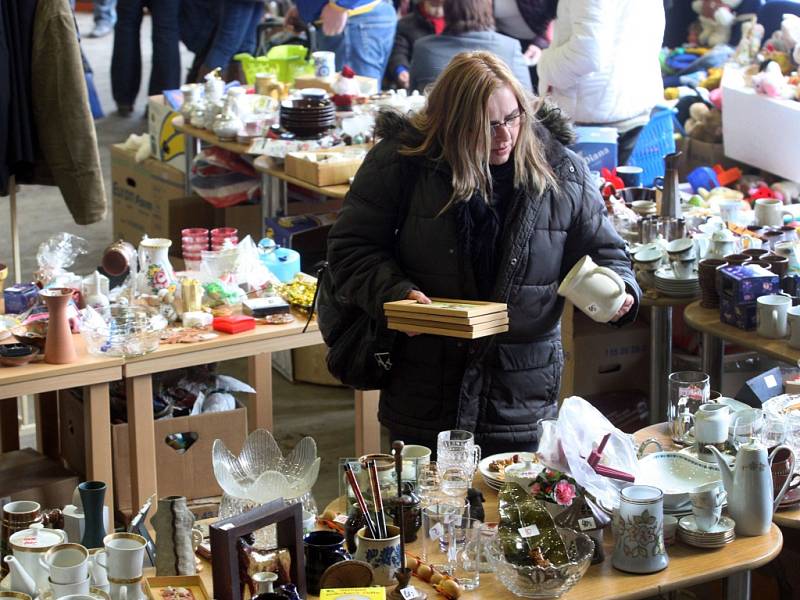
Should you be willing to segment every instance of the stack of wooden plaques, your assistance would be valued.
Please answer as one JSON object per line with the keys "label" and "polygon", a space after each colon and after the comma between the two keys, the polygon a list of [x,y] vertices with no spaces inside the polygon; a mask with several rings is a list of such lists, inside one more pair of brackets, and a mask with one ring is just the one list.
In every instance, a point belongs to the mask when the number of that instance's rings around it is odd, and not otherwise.
{"label": "stack of wooden plaques", "polygon": [[500,303],[466,300],[456,300],[432,298],[432,304],[421,304],[413,300],[404,300],[384,303],[384,311],[388,321],[388,328],[409,333],[429,334],[468,339],[474,339],[508,331],[508,322],[507,304]]}

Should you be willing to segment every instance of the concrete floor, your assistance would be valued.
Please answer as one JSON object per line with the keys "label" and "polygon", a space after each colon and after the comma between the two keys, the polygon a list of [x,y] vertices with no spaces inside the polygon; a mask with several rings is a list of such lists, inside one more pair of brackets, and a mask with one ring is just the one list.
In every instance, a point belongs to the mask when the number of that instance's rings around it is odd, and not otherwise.
{"label": "concrete floor", "polygon": [[[317,441],[319,454],[324,457],[318,481],[313,492],[321,509],[338,494],[339,486],[337,476],[338,458],[352,456],[354,451],[354,410],[352,392],[341,388],[289,383],[276,373],[274,378],[275,438],[284,449],[290,449],[303,436],[310,435]],[[63,230],[80,236],[88,241],[88,253],[78,259],[73,270],[78,273],[90,273],[98,263],[102,250],[112,241],[112,220],[111,205],[104,221],[88,226],[75,225],[57,188],[34,186],[22,186],[17,197],[23,280],[29,279],[37,266],[35,258],[37,246],[50,234]],[[125,118],[117,116],[110,88],[110,67],[114,36],[97,39],[84,37],[82,45],[94,71],[94,79],[106,117],[96,122],[96,126],[106,189],[110,199],[111,180],[110,165],[110,144],[124,141],[130,133],[143,133],[147,127],[144,112],[151,54],[150,43],[150,19],[145,17],[141,32],[143,63],[142,85],[135,107],[135,115]],[[0,262],[11,264],[9,198],[0,198]],[[84,36],[91,30],[93,22],[90,14],[77,14],[79,27]],[[242,364],[230,363],[224,369],[243,377],[245,372]],[[192,55],[182,46],[182,66],[185,72],[191,63]],[[23,439],[30,445],[31,435]],[[14,275],[10,272],[8,281],[13,281]]]}

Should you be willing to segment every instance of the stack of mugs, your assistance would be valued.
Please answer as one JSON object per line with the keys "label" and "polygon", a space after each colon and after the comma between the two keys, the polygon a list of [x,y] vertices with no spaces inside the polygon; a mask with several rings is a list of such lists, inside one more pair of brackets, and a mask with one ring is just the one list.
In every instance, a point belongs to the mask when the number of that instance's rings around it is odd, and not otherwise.
{"label": "stack of mugs", "polygon": [[719,307],[720,301],[717,286],[718,269],[729,265],[724,259],[714,258],[707,258],[700,261],[698,265],[698,273],[701,290],[701,305],[705,308],[715,308]]}
{"label": "stack of mugs", "polygon": [[230,227],[223,227],[219,228],[211,229],[211,249],[214,251],[222,250],[226,242],[228,242],[232,245],[237,245],[239,240],[238,235],[238,229]]}
{"label": "stack of mugs", "polygon": [[91,579],[89,571],[91,562],[89,552],[83,545],[72,543],[64,543],[52,547],[40,558],[40,563],[48,574],[48,583],[53,592],[53,597],[57,599],[75,595],[89,595]]}
{"label": "stack of mugs", "polygon": [[721,482],[713,482],[699,487],[690,493],[690,498],[692,506],[692,515],[681,518],[678,524],[679,536],[681,540],[690,545],[703,548],[716,548],[721,547],[735,540],[735,522],[730,518],[722,515],[722,509],[726,499],[726,492],[722,488]]}
{"label": "stack of mugs", "polygon": [[201,259],[201,251],[209,249],[209,230],[204,228],[187,228],[182,230],[182,255],[187,270],[198,270]]}
{"label": "stack of mugs", "polygon": [[143,577],[144,555],[147,541],[141,536],[130,533],[115,533],[105,536],[104,541],[104,549],[97,552],[94,560],[106,571],[110,589],[110,595],[113,600],[137,600],[142,597],[141,582]]}

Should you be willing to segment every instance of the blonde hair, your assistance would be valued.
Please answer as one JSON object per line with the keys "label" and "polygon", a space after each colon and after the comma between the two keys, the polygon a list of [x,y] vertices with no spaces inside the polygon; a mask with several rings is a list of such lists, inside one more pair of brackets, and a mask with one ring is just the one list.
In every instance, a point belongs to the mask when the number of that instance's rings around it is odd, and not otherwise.
{"label": "blonde hair", "polygon": [[402,146],[400,153],[409,156],[426,156],[432,159],[445,161],[451,167],[453,193],[443,212],[455,201],[468,200],[477,189],[487,202],[491,196],[491,175],[489,169],[491,146],[491,127],[487,110],[488,101],[493,93],[504,86],[508,86],[516,98],[522,115],[517,141],[513,150],[514,164],[514,186],[532,193],[541,192],[549,187],[558,188],[555,176],[545,156],[544,149],[527,120],[534,119],[540,104],[539,99],[528,95],[503,61],[490,52],[475,51],[457,54],[430,88],[425,108],[411,118],[412,125],[422,134],[422,141],[416,146]]}

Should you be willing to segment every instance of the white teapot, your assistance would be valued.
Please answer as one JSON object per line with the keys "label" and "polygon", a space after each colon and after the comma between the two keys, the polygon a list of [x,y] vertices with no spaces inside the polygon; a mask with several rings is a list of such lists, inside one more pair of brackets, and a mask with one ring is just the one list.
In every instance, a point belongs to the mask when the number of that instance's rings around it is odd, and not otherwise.
{"label": "white teapot", "polygon": [[723,258],[728,255],[736,252],[736,236],[728,229],[721,229],[713,233],[711,238],[705,258]]}

